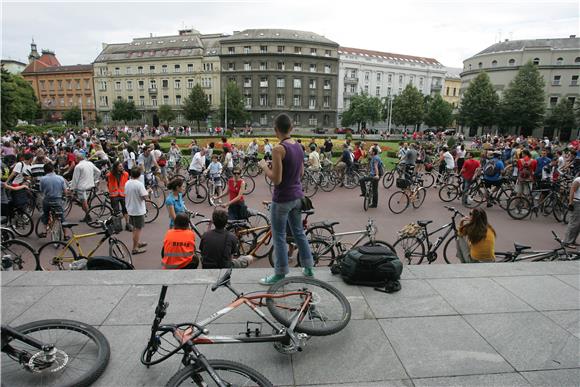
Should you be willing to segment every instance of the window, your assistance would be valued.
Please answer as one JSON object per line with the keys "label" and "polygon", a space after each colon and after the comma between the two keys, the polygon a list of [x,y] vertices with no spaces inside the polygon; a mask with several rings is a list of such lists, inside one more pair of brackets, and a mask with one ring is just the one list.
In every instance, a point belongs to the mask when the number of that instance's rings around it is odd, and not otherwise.
{"label": "window", "polygon": [[67,82],[67,88],[68,90],[72,90],[72,81],[70,80],[65,81]]}
{"label": "window", "polygon": [[294,79],[293,82],[293,87],[298,89],[302,87],[301,84],[301,79]]}
{"label": "window", "polygon": [[559,86],[560,85],[561,77],[560,75],[555,75],[553,79],[552,85],[557,86]]}
{"label": "window", "polygon": [[108,97],[106,96],[100,96],[99,100],[100,104],[100,106],[108,106]]}
{"label": "window", "polygon": [[127,90],[132,90],[133,86],[132,85],[132,81],[128,80],[126,83],[126,86]]}
{"label": "window", "polygon": [[412,74],[409,78],[409,84],[412,85],[414,84],[414,77]]}
{"label": "window", "polygon": [[496,67],[497,65],[497,60],[493,60],[491,63],[492,68],[493,67]]}
{"label": "window", "polygon": [[180,89],[180,79],[176,79],[175,81],[174,79],[174,89]]}
{"label": "window", "polygon": [[375,94],[377,97],[380,96],[380,86],[378,86],[377,85]]}
{"label": "window", "polygon": [[315,72],[317,71],[317,67],[316,64],[310,64],[310,72]]}
{"label": "window", "polygon": [[167,89],[168,87],[168,80],[162,80],[162,87],[163,89]]}
{"label": "window", "polygon": [[364,93],[367,94],[369,93],[369,87],[370,86],[366,85],[364,87]]}
{"label": "window", "polygon": [[508,61],[508,65],[511,66],[515,66],[515,59],[511,59]]}
{"label": "window", "polygon": [[155,73],[155,67],[156,66],[152,65],[149,67],[150,73]]}
{"label": "window", "polygon": [[90,90],[91,86],[91,82],[90,79],[85,79],[84,82],[85,86],[85,90]]}
{"label": "window", "polygon": [[457,96],[457,88],[454,87],[453,90],[453,96]]}
{"label": "window", "polygon": [[285,79],[283,78],[277,78],[276,83],[276,87],[279,88],[284,88],[285,86]]}
{"label": "window", "polygon": [[315,115],[313,114],[312,113],[309,117],[309,125],[312,126],[317,126],[317,119]]}
{"label": "window", "polygon": [[392,74],[388,74],[387,79],[388,83],[392,83]]}
{"label": "window", "polygon": [[540,63],[540,59],[538,58],[534,58],[532,62],[534,65],[539,65]]}
{"label": "window", "polygon": [[179,64],[175,64],[174,67],[174,73],[180,73],[180,66]]}
{"label": "window", "polygon": [[263,53],[267,53],[267,46],[261,45],[260,48],[260,53],[265,54]]}
{"label": "window", "polygon": [[450,95],[450,87],[446,87],[446,91],[445,95],[448,96]]}
{"label": "window", "polygon": [[369,80],[370,73],[369,72],[365,72],[364,79],[367,83]]}
{"label": "window", "polygon": [[152,89],[156,89],[156,81],[154,80],[150,80],[149,83],[149,88]]}
{"label": "window", "polygon": [[310,79],[309,82],[309,89],[316,89],[316,80],[314,79]]}
{"label": "window", "polygon": [[277,46],[277,52],[280,53],[284,53],[285,51],[285,46]]}
{"label": "window", "polygon": [[235,54],[235,47],[228,47],[228,54]]}
{"label": "window", "polygon": [[263,112],[260,116],[260,124],[263,125],[267,125],[267,115],[264,113]]}
{"label": "window", "polygon": [[574,75],[571,77],[571,81],[570,86],[576,86],[578,85],[578,81],[579,77],[578,75]]}
{"label": "window", "polygon": [[390,97],[391,93],[392,88],[391,87],[387,87],[387,95],[389,95]]}
{"label": "window", "polygon": [[483,68],[483,63],[481,62],[478,63],[478,68],[481,69]]}
{"label": "window", "polygon": [[246,54],[250,54],[251,50],[251,46],[244,46],[243,49],[243,53]]}
{"label": "window", "polygon": [[324,80],[324,87],[323,85],[324,90],[330,90],[331,88],[331,81],[329,80]]}
{"label": "window", "polygon": [[[86,105],[89,106],[91,105],[92,101],[90,97],[87,97],[86,100]],[[81,104],[82,102],[82,97],[81,99]],[[90,113],[89,114],[90,116]]]}
{"label": "window", "polygon": [[300,107],[301,105],[301,96],[299,95],[294,95],[293,100],[293,106],[296,107]]}
{"label": "window", "polygon": [[325,57],[330,57],[331,55],[331,50],[325,50]]}
{"label": "window", "polygon": [[46,81],[42,80],[40,82],[40,88],[41,90],[45,90],[45,82]]}
{"label": "window", "polygon": [[377,72],[376,77],[377,82],[381,82],[381,77],[382,73],[381,72]]}
{"label": "window", "polygon": [[403,75],[399,75],[399,83],[400,85],[403,84],[404,77]]}
{"label": "window", "polygon": [[235,63],[228,63],[228,70],[230,71],[234,71],[235,69]]}
{"label": "window", "polygon": [[569,100],[570,105],[574,106],[576,99],[576,97],[568,97],[568,102]]}
{"label": "window", "polygon": [[265,94],[260,94],[259,101],[259,106],[267,106],[267,95]]}
{"label": "window", "polygon": [[130,66],[128,67],[126,67],[126,75],[130,75],[132,74],[132,70]]}
{"label": "window", "polygon": [[557,58],[556,63],[556,65],[562,65],[563,63],[563,58],[559,57],[561,58]]}
{"label": "window", "polygon": [[294,119],[294,126],[296,126],[300,125],[300,116],[299,114],[295,114]]}
{"label": "window", "polygon": [[245,103],[245,108],[251,108],[252,106],[252,97],[250,95],[246,95],[244,99]]}
{"label": "window", "polygon": [[68,101],[68,106],[72,106],[73,104],[73,99],[71,96]]}
{"label": "window", "polygon": [[244,81],[244,87],[249,88],[252,86],[252,82],[251,78],[245,78]]}
{"label": "window", "polygon": [[419,88],[422,89],[424,84],[424,79],[425,78],[421,77],[419,79]]}
{"label": "window", "polygon": [[63,90],[62,81],[63,80],[59,80],[57,81],[58,85],[58,90]]}
{"label": "window", "polygon": [[283,71],[285,70],[285,63],[283,62],[278,62],[277,67],[278,70]]}
{"label": "window", "polygon": [[162,73],[167,73],[167,65],[162,65]]}
{"label": "window", "polygon": [[138,66],[138,74],[143,74],[143,68],[142,66]]}
{"label": "window", "polygon": [[188,79],[187,82],[187,87],[188,89],[192,89],[194,86],[194,80],[192,79]]}
{"label": "window", "polygon": [[[107,89],[107,82],[105,81],[101,81],[100,84],[100,91],[106,91]],[[50,87],[51,85],[50,89],[52,90],[52,81],[50,81]]]}
{"label": "window", "polygon": [[141,106],[145,106],[145,98],[144,96],[140,96],[139,99],[139,105]]}
{"label": "window", "polygon": [[262,77],[261,79],[260,77],[260,87],[263,88],[267,88],[268,86],[268,81],[266,77]]}
{"label": "window", "polygon": [[152,96],[151,99],[151,104],[152,106],[156,106],[158,105],[156,96]]}
{"label": "window", "polygon": [[187,64],[187,71],[188,73],[192,73],[194,69],[194,68],[193,64]]}
{"label": "window", "polygon": [[267,70],[267,62],[260,62],[260,67],[258,68],[262,71]]}
{"label": "window", "polygon": [[245,62],[244,65],[244,70],[246,71],[250,71],[251,69],[251,63],[249,62]]}
{"label": "window", "polygon": [[294,66],[294,71],[302,71],[302,65],[299,63],[295,63]]}
{"label": "window", "polygon": [[99,70],[99,74],[102,75],[107,75],[107,68],[105,67],[100,67]]}
{"label": "window", "polygon": [[330,108],[330,96],[324,96],[323,99],[323,107],[326,108]]}
{"label": "window", "polygon": [[331,66],[329,65],[325,65],[324,68],[324,73],[328,74],[331,73]]}
{"label": "window", "polygon": [[278,94],[276,100],[276,105],[279,107],[283,107],[285,104],[285,96],[282,94]]}
{"label": "window", "polygon": [[202,78],[202,87],[207,88],[211,88],[211,78]]}
{"label": "window", "polygon": [[169,103],[169,96],[165,95],[163,97],[163,103],[164,105],[168,105]]}
{"label": "window", "polygon": [[301,47],[294,47],[294,53],[297,54],[301,54],[302,52]]}
{"label": "window", "polygon": [[558,101],[558,97],[550,97],[549,103],[552,108],[556,106]]}
{"label": "window", "polygon": [[309,99],[309,109],[315,109],[316,107],[316,97],[314,96],[310,96]]}
{"label": "window", "polygon": [[144,81],[140,80],[139,82],[138,80],[138,88],[141,90],[145,89],[144,88]]}
{"label": "window", "polygon": [[310,50],[310,54],[313,55],[317,55],[317,49],[315,48],[311,48]]}
{"label": "window", "polygon": [[350,84],[350,93],[354,93],[352,94],[356,93],[356,85],[352,84],[351,86]]}

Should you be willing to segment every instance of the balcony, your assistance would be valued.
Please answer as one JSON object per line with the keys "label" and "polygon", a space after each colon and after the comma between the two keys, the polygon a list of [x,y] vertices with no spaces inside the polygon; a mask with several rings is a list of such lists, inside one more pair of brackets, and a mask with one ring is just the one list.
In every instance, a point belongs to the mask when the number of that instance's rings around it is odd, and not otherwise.
{"label": "balcony", "polygon": [[440,84],[435,84],[431,85],[431,91],[434,92],[440,92],[442,89],[442,85]]}
{"label": "balcony", "polygon": [[354,83],[354,84],[358,83],[358,77],[345,76],[344,78],[344,82],[347,83]]}
{"label": "balcony", "polygon": [[157,92],[157,88],[148,88],[149,95],[150,94],[157,94],[158,90]]}

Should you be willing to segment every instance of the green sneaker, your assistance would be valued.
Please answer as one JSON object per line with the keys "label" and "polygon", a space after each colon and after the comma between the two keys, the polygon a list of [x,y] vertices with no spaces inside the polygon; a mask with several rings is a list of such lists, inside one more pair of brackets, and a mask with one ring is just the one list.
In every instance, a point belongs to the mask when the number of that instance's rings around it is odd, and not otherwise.
{"label": "green sneaker", "polygon": [[314,271],[313,267],[304,267],[302,271],[304,276],[309,277],[314,277]]}
{"label": "green sneaker", "polygon": [[280,275],[276,274],[274,275],[268,276],[261,279],[260,280],[259,282],[260,284],[268,286],[276,283],[281,280],[285,278],[285,275],[283,274]]}

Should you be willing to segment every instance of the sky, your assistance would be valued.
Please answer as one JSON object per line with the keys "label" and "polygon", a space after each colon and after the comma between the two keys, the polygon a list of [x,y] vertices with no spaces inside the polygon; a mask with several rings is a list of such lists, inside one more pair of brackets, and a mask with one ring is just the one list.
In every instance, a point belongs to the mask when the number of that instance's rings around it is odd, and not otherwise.
{"label": "sky", "polygon": [[154,2],[123,2],[107,0],[98,2],[49,2],[1,1],[2,38],[1,59],[15,59],[27,63],[31,39],[35,40],[39,49],[53,49],[62,65],[91,63],[100,53],[103,43],[119,43],[128,42],[137,37],[176,35],[179,28],[192,27],[203,33],[224,33],[253,28],[280,28],[310,31],[323,35],[342,46],[434,58],[449,67],[461,67],[464,60],[500,40],[511,39],[562,38],[579,34],[580,1],[576,0],[387,0],[319,0],[289,0]]}

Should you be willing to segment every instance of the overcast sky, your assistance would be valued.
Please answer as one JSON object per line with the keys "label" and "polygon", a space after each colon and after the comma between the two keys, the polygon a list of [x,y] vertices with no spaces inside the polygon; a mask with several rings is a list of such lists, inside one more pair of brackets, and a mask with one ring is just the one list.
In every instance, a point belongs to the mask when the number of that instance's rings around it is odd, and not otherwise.
{"label": "overcast sky", "polygon": [[203,33],[227,33],[248,28],[282,28],[314,31],[344,46],[435,58],[448,67],[462,67],[463,60],[502,39],[562,38],[574,34],[579,35],[579,0],[445,0],[376,0],[327,1],[323,0],[216,1],[171,3],[149,2],[29,2],[0,0],[2,4],[2,57],[27,62],[32,36],[40,49],[53,49],[62,65],[92,62],[100,52],[102,42],[111,43],[129,42],[136,37],[172,35],[184,26],[194,28]]}

